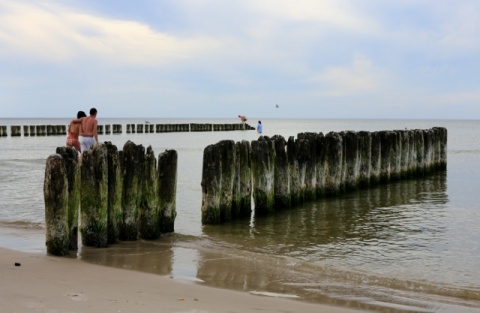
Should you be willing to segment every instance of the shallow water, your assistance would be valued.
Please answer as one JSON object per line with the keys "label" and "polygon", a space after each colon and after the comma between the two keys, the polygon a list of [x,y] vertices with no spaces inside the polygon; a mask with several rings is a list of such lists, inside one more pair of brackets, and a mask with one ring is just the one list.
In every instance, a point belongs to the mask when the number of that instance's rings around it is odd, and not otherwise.
{"label": "shallow water", "polygon": [[[338,198],[321,199],[266,217],[246,219],[221,225],[201,226],[201,169],[204,148],[223,139],[252,140],[259,138],[255,131],[235,132],[138,134],[125,134],[127,123],[140,124],[145,120],[98,119],[100,124],[123,124],[124,134],[99,136],[101,141],[110,141],[121,149],[127,140],[146,146],[151,145],[157,155],[166,149],[176,149],[179,155],[177,197],[177,217],[174,234],[166,235],[154,241],[123,242],[105,249],[82,248],[75,257],[94,263],[196,280],[206,284],[225,288],[299,296],[301,300],[322,302],[386,312],[480,312],[480,275],[477,270],[480,259],[480,205],[476,199],[480,184],[480,121],[355,120],[264,120],[264,135],[280,134],[287,138],[306,131],[323,132],[349,130],[380,130],[426,128],[440,126],[448,128],[448,170],[423,178],[407,180],[350,193]],[[21,250],[45,253],[44,238],[43,178],[46,158],[64,143],[64,136],[40,137],[0,138],[0,246]],[[0,120],[0,125],[68,124],[68,120]],[[152,123],[229,123],[237,120],[174,120],[148,119]]]}

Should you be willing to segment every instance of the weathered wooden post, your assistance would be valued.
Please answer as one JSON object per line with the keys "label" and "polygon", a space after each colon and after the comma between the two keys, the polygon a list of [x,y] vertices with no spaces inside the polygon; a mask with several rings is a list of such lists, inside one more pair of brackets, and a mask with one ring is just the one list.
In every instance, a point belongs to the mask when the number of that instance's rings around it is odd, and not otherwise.
{"label": "weathered wooden post", "polygon": [[65,162],[60,155],[55,154],[48,157],[46,163],[44,186],[45,216],[46,222],[46,239],[47,253],[59,256],[67,255],[70,247],[70,234],[68,222],[68,183]]}
{"label": "weathered wooden post", "polygon": [[23,127],[23,133],[25,137],[28,137],[29,135],[29,126],[25,125]]}
{"label": "weathered wooden post", "polygon": [[142,177],[144,174],[145,148],[141,145],[136,145],[131,141],[127,141],[123,148],[123,191],[122,195],[123,211],[124,221],[120,233],[121,240],[136,240],[138,236],[138,202],[141,185]]}
{"label": "weathered wooden post", "polygon": [[36,126],[32,125],[29,126],[30,132],[30,136],[35,136],[36,134]]}
{"label": "weathered wooden post", "polygon": [[11,128],[11,137],[17,137],[21,136],[21,126],[16,126],[12,125]]}
{"label": "weathered wooden post", "polygon": [[255,213],[259,215],[263,215],[274,211],[274,195],[275,153],[274,143],[268,137],[262,136],[257,140],[252,142],[251,146],[252,148],[252,156],[251,160],[252,164],[253,190],[253,195],[255,206]]}
{"label": "weathered wooden post", "polygon": [[203,158],[202,177],[201,185],[202,187],[202,205],[201,209],[202,213],[202,224],[217,224],[222,222],[222,216],[220,204],[221,169],[221,162],[216,145],[209,145],[204,150]]}
{"label": "weathered wooden post", "polygon": [[315,150],[316,160],[316,197],[319,198],[323,197],[325,194],[325,173],[326,151],[326,144],[325,137],[323,133],[319,133],[315,135],[316,146],[315,144],[316,152]]}
{"label": "weathered wooden post", "polygon": [[316,198],[316,183],[317,179],[316,168],[316,148],[315,133],[301,133],[297,135],[298,139],[297,140],[300,145],[297,151],[299,159],[299,164],[301,164],[301,171],[303,179],[303,196],[304,200],[311,200]]}
{"label": "weathered wooden post", "polygon": [[68,147],[58,147],[55,152],[63,157],[67,177],[67,181],[68,185],[67,190],[68,194],[67,213],[67,220],[69,235],[69,241],[68,250],[78,250],[78,217],[80,202],[80,166],[78,160],[78,153],[75,149]]}
{"label": "weathered wooden post", "polygon": [[107,148],[102,144],[95,144],[92,149],[86,151],[82,154],[81,173],[81,222],[82,241],[85,246],[100,247],[108,247],[108,173]]}
{"label": "weathered wooden post", "polygon": [[37,136],[45,136],[46,134],[46,126],[44,125],[38,125],[37,124],[36,129]]}
{"label": "weathered wooden post", "polygon": [[160,235],[159,226],[157,218],[158,216],[157,180],[157,167],[155,155],[150,145],[147,149],[144,159],[144,171],[141,180],[138,204],[138,214],[139,236],[144,239],[157,239]]}
{"label": "weathered wooden post", "polygon": [[142,133],[144,132],[143,130],[143,126],[145,125],[141,124],[137,124],[137,127],[136,132],[138,133]]}
{"label": "weathered wooden post", "polygon": [[341,135],[335,132],[330,132],[325,135],[326,151],[325,174],[325,191],[326,195],[336,195],[340,194],[343,190],[343,183],[342,179],[343,175],[343,139]]}
{"label": "weathered wooden post", "polygon": [[233,192],[232,217],[239,218],[251,216],[252,209],[251,204],[251,149],[250,142],[244,140],[235,144],[236,158],[235,170],[236,170]]}
{"label": "weathered wooden post", "polygon": [[7,135],[7,126],[2,125],[1,127],[0,125],[0,137],[6,137]]}
{"label": "weathered wooden post", "polygon": [[221,175],[220,198],[220,207],[222,208],[221,213],[222,213],[221,217],[223,221],[231,220],[232,216],[233,196],[233,188],[235,179],[236,169],[236,159],[235,142],[232,140],[222,140],[217,144],[218,148],[218,153],[220,154],[221,164]]}
{"label": "weathered wooden post", "polygon": [[300,167],[298,159],[298,149],[297,144],[293,136],[289,136],[287,143],[287,154],[288,166],[290,181],[290,193],[291,205],[294,205],[303,202],[302,184],[300,172]]}
{"label": "weathered wooden post", "polygon": [[401,149],[402,151],[400,135],[398,131],[389,131],[390,138],[389,140],[391,144],[390,161],[390,180],[394,181],[401,179],[401,158],[402,154]]}
{"label": "weathered wooden post", "polygon": [[173,232],[175,219],[177,215],[176,208],[177,169],[178,157],[176,150],[167,150],[159,155],[158,159],[157,184],[158,222],[160,232],[163,233]]}
{"label": "weathered wooden post", "polygon": [[271,138],[274,143],[275,153],[275,163],[274,167],[275,171],[274,178],[274,194],[275,196],[274,201],[275,209],[282,209],[291,207],[290,180],[288,157],[286,149],[286,141],[284,137],[277,135]]}
{"label": "weathered wooden post", "polygon": [[381,149],[381,157],[380,178],[380,182],[386,183],[390,181],[391,164],[391,159],[392,159],[391,155],[393,150],[391,139],[392,136],[390,131],[380,131]]}
{"label": "weathered wooden post", "polygon": [[433,146],[433,134],[432,130],[428,129],[424,129],[423,131],[424,139],[424,161],[425,159],[424,168],[424,173],[427,174],[431,172],[433,156],[434,151]]}
{"label": "weathered wooden post", "polygon": [[397,131],[398,135],[399,135],[400,147],[400,172],[401,178],[405,178],[409,177],[409,161],[410,147],[409,140],[410,140],[409,136],[409,132],[406,130],[401,130]]}
{"label": "weathered wooden post", "polygon": [[104,142],[107,149],[108,175],[108,243],[111,244],[118,242],[120,238],[120,230],[123,223],[122,196],[123,183],[122,170],[122,166],[120,160],[120,154],[116,146],[109,142]]}
{"label": "weathered wooden post", "polygon": [[425,155],[424,153],[425,149],[424,136],[424,132],[421,130],[415,130],[415,145],[417,154],[416,155],[416,172],[417,176],[421,176],[424,175],[425,161]]}
{"label": "weathered wooden post", "polygon": [[344,175],[345,190],[349,191],[358,189],[359,185],[359,174],[360,170],[359,167],[360,163],[358,137],[357,133],[353,131],[346,131],[343,136],[344,143],[345,163],[345,171],[344,169],[345,177]]}
{"label": "weathered wooden post", "polygon": [[370,175],[370,183],[373,185],[377,185],[380,181],[381,165],[381,132],[371,132],[371,152]]}
{"label": "weathered wooden post", "polygon": [[111,134],[111,125],[109,124],[105,124],[107,125],[104,125],[105,130],[105,134]]}
{"label": "weathered wooden post", "polygon": [[359,163],[359,174],[358,181],[360,187],[366,187],[370,185],[371,170],[372,156],[372,137],[370,132],[365,131],[361,131],[357,133],[358,139]]}
{"label": "weathered wooden post", "polygon": [[448,132],[446,128],[442,127],[438,127],[437,130],[439,134],[440,148],[440,169],[447,169],[447,142]]}

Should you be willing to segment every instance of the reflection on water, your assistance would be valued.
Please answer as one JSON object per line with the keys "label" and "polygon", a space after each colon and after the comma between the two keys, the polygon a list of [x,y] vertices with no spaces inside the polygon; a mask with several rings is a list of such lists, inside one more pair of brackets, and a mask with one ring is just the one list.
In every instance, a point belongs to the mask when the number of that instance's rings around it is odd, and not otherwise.
{"label": "reflection on water", "polygon": [[298,296],[305,300],[386,312],[474,312],[480,304],[479,290],[440,285],[432,281],[432,272],[438,271],[441,276],[442,267],[435,256],[437,248],[446,244],[445,205],[448,201],[446,190],[446,173],[441,173],[422,179],[404,181],[351,193],[339,198],[327,198],[308,203],[290,210],[281,211],[271,216],[219,225],[207,225],[203,227],[203,237],[174,234],[152,241],[124,242],[106,249],[82,248],[78,256],[89,262],[177,277],[190,276],[213,286],[246,291],[272,292]]}

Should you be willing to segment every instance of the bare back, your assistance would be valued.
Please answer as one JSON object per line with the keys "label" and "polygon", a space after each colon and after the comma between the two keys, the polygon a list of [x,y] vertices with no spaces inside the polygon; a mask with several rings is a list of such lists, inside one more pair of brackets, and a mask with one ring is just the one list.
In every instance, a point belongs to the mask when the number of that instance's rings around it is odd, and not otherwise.
{"label": "bare back", "polygon": [[86,118],[85,118],[80,129],[80,136],[89,137],[95,137],[98,143],[97,126],[97,121],[95,117],[94,116],[90,116]]}

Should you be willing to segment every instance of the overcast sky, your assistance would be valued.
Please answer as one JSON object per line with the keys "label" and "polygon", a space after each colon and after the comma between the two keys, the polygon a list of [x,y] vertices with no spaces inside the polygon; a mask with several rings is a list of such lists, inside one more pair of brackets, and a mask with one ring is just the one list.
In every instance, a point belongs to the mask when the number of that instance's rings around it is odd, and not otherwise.
{"label": "overcast sky", "polygon": [[77,111],[97,107],[100,117],[179,117],[194,118],[235,117],[240,114],[262,118],[347,118],[478,119],[480,115],[480,0],[237,0],[54,0],[48,1],[0,0],[0,117],[73,117]]}

